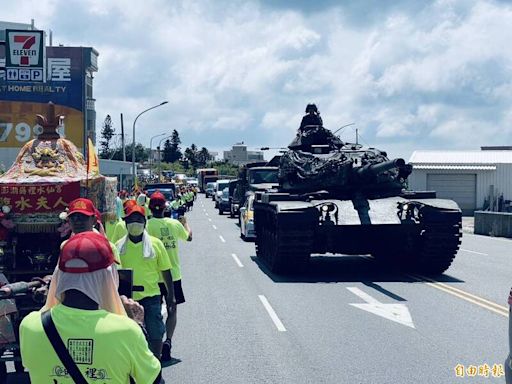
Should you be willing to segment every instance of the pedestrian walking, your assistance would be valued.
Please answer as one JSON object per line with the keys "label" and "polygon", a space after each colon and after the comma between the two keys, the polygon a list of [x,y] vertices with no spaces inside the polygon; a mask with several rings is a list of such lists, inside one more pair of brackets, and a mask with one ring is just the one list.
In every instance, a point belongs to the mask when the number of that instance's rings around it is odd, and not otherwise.
{"label": "pedestrian walking", "polygon": [[[109,243],[105,237],[93,232],[87,231],[74,235],[61,249],[58,265],[51,283],[56,286],[52,304],[25,317],[20,326],[20,346],[23,365],[28,369],[32,384],[42,384],[62,382],[89,383],[107,382],[114,383],[130,383],[132,379],[139,383],[161,383],[161,365],[149,349],[141,325],[126,316],[121,299],[117,292],[119,279],[115,265],[115,258]],[[140,319],[140,310],[136,317]]]}
{"label": "pedestrian walking", "polygon": [[[171,270],[173,281],[175,303],[166,303],[168,315],[166,322],[166,339],[163,344],[161,361],[164,362],[174,363],[171,352],[172,348],[172,340],[177,324],[177,304],[181,304],[185,302],[185,297],[183,292],[180,262],[178,251],[178,241],[192,241],[192,232],[184,217],[182,222],[172,218],[164,217],[165,204],[166,200],[164,195],[157,191],[151,195],[149,206],[152,212],[153,217],[148,221],[147,230],[149,234],[161,240],[166,250],[167,254],[172,266]],[[160,286],[163,298],[169,297],[165,286],[161,281]]]}
{"label": "pedestrian walking", "polygon": [[148,335],[148,342],[153,353],[160,359],[162,348],[162,340],[165,330],[161,309],[161,294],[159,284],[161,275],[167,291],[166,303],[174,304],[174,289],[171,272],[172,265],[167,255],[165,247],[159,239],[150,235],[146,230],[146,220],[144,208],[138,205],[134,205],[126,212],[125,221],[128,234],[116,243],[119,252],[122,268],[133,269],[133,277],[134,289],[133,298],[144,307],[144,318]]}

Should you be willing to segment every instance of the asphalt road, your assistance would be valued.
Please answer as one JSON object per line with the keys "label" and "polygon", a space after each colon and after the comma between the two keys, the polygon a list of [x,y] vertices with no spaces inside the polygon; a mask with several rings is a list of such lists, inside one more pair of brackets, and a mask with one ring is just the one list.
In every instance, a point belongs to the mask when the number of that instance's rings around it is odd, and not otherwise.
{"label": "asphalt road", "polygon": [[[164,370],[164,376],[168,383],[490,383],[501,383],[505,381],[499,372],[492,372],[492,366],[502,364],[508,352],[508,308],[506,300],[512,282],[511,241],[465,234],[460,251],[451,268],[436,281],[382,270],[376,262],[367,256],[340,256],[314,257],[307,273],[284,278],[270,273],[255,256],[254,244],[241,241],[235,219],[218,215],[211,200],[200,196],[188,218],[195,237],[192,243],[180,243],[184,292],[187,302],[178,306],[178,325],[174,339],[173,355],[183,361]],[[455,368],[463,366],[464,377],[457,377]],[[490,368],[486,378],[484,363]]]}

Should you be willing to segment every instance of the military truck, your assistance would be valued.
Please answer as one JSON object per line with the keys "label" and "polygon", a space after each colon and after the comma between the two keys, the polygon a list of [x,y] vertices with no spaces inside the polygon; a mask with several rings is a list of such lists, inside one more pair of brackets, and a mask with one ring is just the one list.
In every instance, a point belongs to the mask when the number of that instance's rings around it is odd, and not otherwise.
{"label": "military truck", "polygon": [[278,187],[278,166],[271,166],[266,162],[256,162],[244,165],[240,169],[238,179],[239,181],[235,189],[231,203],[231,217],[239,216],[240,208],[244,205],[246,200],[249,195],[257,191],[264,191],[274,189]]}
{"label": "military truck", "polygon": [[197,172],[197,176],[198,184],[199,188],[202,193],[206,193],[207,184],[210,182],[214,182],[217,181],[218,177],[218,173],[217,169],[213,168],[206,168],[202,169],[198,169]]}
{"label": "military truck", "polygon": [[413,168],[402,159],[389,159],[386,152],[375,148],[364,148],[359,144],[344,143],[323,126],[320,119],[312,113],[302,119],[309,124],[301,124],[296,137],[281,158],[279,168],[279,185],[277,191],[264,191],[254,204],[254,217],[256,236],[256,255],[266,263],[273,273],[287,273],[301,269],[309,262],[311,254],[325,254],[330,253],[356,255],[367,254],[401,269],[429,274],[439,274],[448,269],[456,255],[461,241],[461,211],[455,201],[436,198],[435,192],[406,191],[407,179]]}

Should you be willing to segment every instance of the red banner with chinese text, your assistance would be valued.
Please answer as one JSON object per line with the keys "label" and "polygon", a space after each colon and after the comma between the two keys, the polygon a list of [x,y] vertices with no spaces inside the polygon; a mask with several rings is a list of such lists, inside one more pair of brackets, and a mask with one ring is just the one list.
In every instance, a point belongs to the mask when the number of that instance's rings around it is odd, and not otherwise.
{"label": "red banner with chinese text", "polygon": [[10,207],[12,213],[24,214],[61,212],[65,210],[69,203],[80,196],[80,182],[71,182],[73,183],[55,184],[0,184],[0,207],[6,205]]}

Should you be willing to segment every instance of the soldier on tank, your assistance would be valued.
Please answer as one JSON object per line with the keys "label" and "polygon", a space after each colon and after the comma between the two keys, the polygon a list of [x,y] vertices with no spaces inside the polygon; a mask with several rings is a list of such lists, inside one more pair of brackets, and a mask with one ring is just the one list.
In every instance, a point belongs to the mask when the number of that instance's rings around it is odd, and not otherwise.
{"label": "soldier on tank", "polygon": [[316,105],[314,104],[308,104],[305,110],[306,114],[302,119],[299,130],[303,131],[305,127],[310,126],[317,126],[321,127],[323,126],[323,122],[319,112]]}
{"label": "soldier on tank", "polygon": [[311,145],[329,145],[330,150],[340,149],[344,144],[339,138],[333,135],[331,131],[323,127],[323,123],[316,105],[314,104],[308,104],[306,108],[306,115],[303,116],[301,123],[296,136],[288,148],[292,150],[299,150],[311,152]]}

